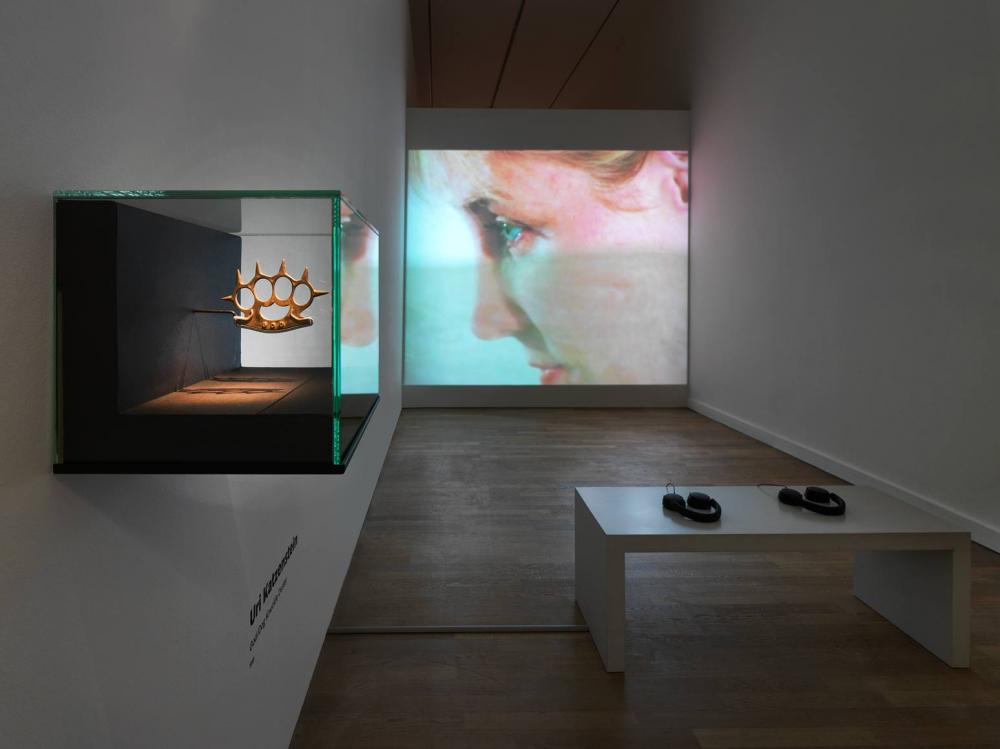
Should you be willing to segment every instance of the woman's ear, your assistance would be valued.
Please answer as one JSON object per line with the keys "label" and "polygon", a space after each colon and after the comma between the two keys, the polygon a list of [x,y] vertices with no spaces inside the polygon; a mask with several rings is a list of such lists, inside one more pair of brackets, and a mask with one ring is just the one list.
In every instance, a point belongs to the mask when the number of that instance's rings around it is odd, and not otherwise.
{"label": "woman's ear", "polygon": [[687,208],[689,201],[689,155],[687,151],[658,151],[651,154],[663,166],[670,170],[671,175],[669,184],[665,187],[679,207]]}
{"label": "woman's ear", "polygon": [[686,211],[688,206],[688,154],[684,151],[646,151],[640,168],[637,174],[615,187],[605,189],[600,199],[608,205],[625,211],[640,210],[663,205],[666,201],[680,211]]}

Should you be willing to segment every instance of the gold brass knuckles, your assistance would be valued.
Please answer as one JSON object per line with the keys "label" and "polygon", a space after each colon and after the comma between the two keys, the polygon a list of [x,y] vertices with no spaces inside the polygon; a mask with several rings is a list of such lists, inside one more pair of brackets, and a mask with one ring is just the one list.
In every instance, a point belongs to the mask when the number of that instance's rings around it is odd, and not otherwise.
{"label": "gold brass knuckles", "polygon": [[[301,278],[297,279],[289,275],[286,268],[286,262],[283,258],[277,273],[269,275],[263,273],[259,262],[256,263],[254,276],[248,282],[243,280],[240,268],[236,269],[236,284],[232,293],[221,299],[232,302],[239,312],[234,314],[234,321],[237,326],[265,333],[281,333],[313,325],[313,319],[302,315],[303,311],[310,306],[315,298],[331,292],[316,289],[309,280],[309,269],[305,266]],[[261,309],[275,305],[287,309],[286,315],[277,319],[268,319],[262,316]],[[278,297],[275,282],[282,278],[288,279],[291,284],[291,290],[287,297]],[[271,291],[270,296],[263,298],[257,294],[256,285],[260,280],[268,280]],[[300,304],[294,300],[295,292],[302,286],[306,287],[310,294],[308,300]],[[247,288],[253,298],[252,305],[246,306],[240,303],[240,291]]]}

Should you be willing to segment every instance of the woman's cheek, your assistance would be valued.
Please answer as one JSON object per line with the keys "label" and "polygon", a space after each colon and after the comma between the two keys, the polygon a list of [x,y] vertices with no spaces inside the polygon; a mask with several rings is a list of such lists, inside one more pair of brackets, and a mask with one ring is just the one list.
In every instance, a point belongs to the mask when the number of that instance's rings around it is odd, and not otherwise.
{"label": "woman's cheek", "polygon": [[628,307],[634,281],[622,273],[621,256],[563,253],[507,261],[504,267],[504,275],[510,294],[539,330],[547,343],[551,354],[577,374],[576,379],[582,382],[603,382],[601,373],[624,356],[620,349],[623,325],[630,325]]}
{"label": "woman's cheek", "polygon": [[365,346],[376,340],[377,326],[372,300],[373,268],[362,260],[347,264],[342,283],[342,316],[341,323],[342,339],[345,344],[353,346]]}

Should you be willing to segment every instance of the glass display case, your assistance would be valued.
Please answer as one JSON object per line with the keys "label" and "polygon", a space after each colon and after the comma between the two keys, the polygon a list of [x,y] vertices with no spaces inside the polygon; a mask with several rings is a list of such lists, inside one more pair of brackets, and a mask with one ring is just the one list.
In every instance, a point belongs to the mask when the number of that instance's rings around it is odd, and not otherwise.
{"label": "glass display case", "polygon": [[54,471],[59,472],[343,473],[378,401],[378,233],[338,191],[122,191],[61,191],[54,194],[55,232],[56,413]]}

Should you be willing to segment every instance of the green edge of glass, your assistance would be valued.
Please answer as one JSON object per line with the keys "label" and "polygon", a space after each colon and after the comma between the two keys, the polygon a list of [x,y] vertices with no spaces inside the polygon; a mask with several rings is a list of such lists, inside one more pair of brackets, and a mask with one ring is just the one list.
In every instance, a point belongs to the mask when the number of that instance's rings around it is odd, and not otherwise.
{"label": "green edge of glass", "polygon": [[58,190],[53,193],[54,199],[157,198],[191,199],[248,198],[320,198],[339,199],[342,195],[340,190],[169,190],[130,189],[120,190],[88,190]]}
{"label": "green edge of glass", "polygon": [[341,377],[340,372],[341,302],[341,199],[338,192],[338,197],[332,200],[332,223],[331,238],[333,294],[331,330],[333,337],[331,349],[334,424],[333,439],[333,463],[339,466],[342,462],[341,437]]}

